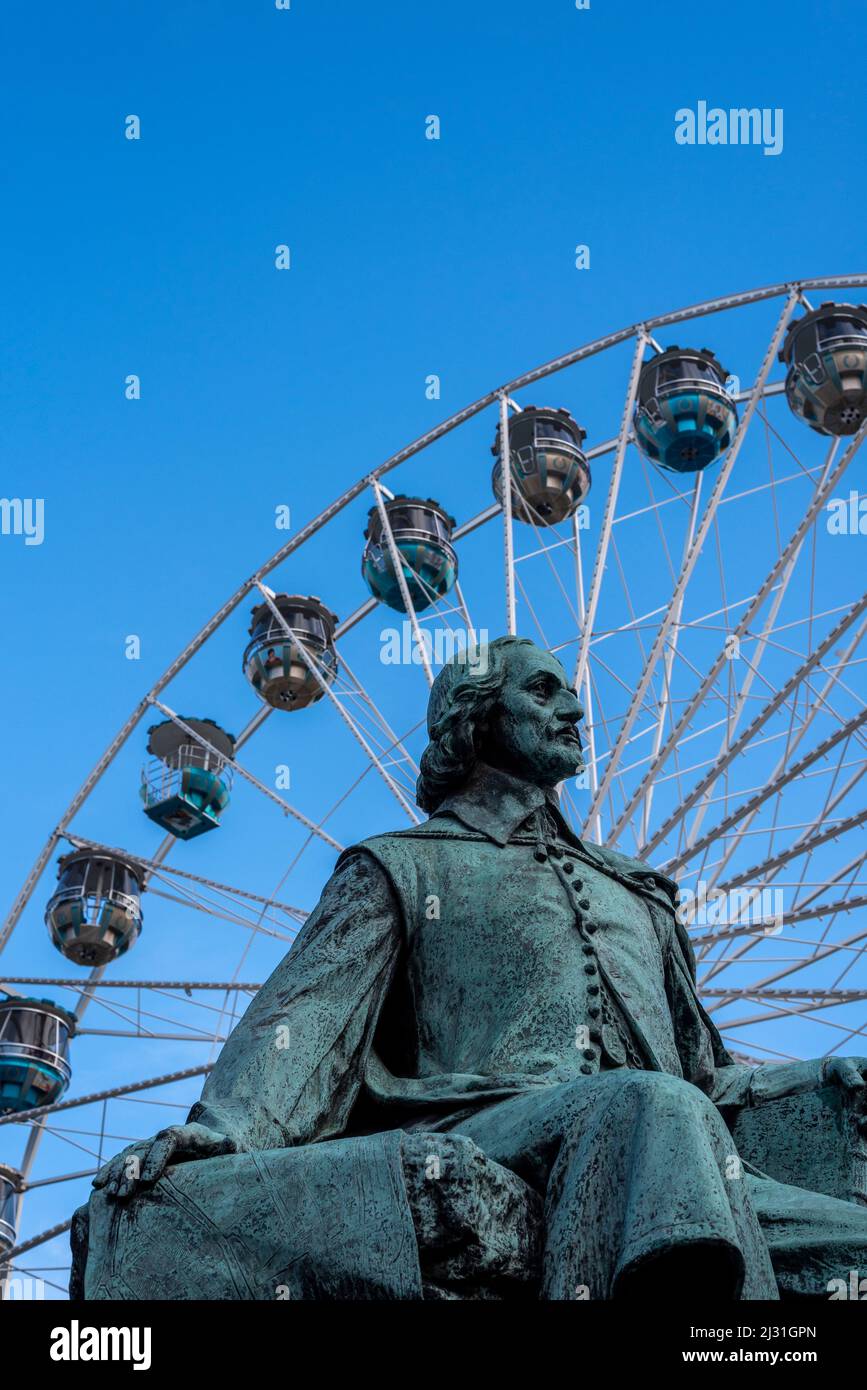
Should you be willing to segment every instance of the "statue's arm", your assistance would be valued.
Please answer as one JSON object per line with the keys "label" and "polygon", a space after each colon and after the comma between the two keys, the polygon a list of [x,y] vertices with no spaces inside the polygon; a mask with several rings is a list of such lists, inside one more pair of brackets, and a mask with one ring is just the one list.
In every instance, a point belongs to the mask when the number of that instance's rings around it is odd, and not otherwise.
{"label": "statue's arm", "polygon": [[170,1164],[232,1152],[285,1147],[342,1133],[362,1082],[367,1053],[400,952],[403,933],[400,908],[385,873],[369,855],[359,850],[343,858],[291,950],[266,982],[227,1041],[185,1124],[171,1127],[115,1156],[97,1175],[93,1185],[122,1200],[155,1183]]}
{"label": "statue's arm", "polygon": [[364,1064],[400,950],[401,933],[400,910],[385,873],[369,855],[361,851],[343,859],[292,948],[261,989],[225,1045],[188,1120],[230,1135],[242,1149],[283,1147],[341,1134],[362,1083]]}

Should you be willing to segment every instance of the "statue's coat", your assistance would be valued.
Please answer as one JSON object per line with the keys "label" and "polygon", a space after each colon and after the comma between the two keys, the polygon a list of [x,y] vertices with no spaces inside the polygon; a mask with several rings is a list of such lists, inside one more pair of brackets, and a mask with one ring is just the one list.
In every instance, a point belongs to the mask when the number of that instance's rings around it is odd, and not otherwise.
{"label": "statue's coat", "polygon": [[[593,1297],[608,1297],[624,1259],[696,1238],[731,1250],[744,1298],[776,1295],[767,1249],[747,1193],[778,1229],[781,1245],[800,1224],[811,1231],[815,1283],[833,1264],[839,1244],[825,1252],[800,1190],[772,1182],[745,1165],[748,1182],[731,1183],[727,1169],[736,1147],[719,1116],[792,1090],[788,1066],[747,1067],[732,1060],[697,997],[692,949],[675,913],[675,885],[635,859],[577,840],[560,816],[555,798],[504,773],[481,767],[425,824],[375,837],[346,852],[291,950],[251,1003],[218,1058],[189,1119],[234,1137],[239,1154],[178,1165],[125,1207],[98,1190],[76,1223],[76,1286],[86,1297],[128,1297],[146,1287],[162,1297],[414,1298],[428,1288],[419,1261],[421,1209],[434,1245],[437,1237],[420,1172],[438,1141],[447,1166],[479,1177],[444,1187],[440,1211],[463,1227],[479,1271],[490,1256],[492,1288],[530,1258],[549,1169],[535,1168],[530,1137],[550,1109],[563,1166],[543,1263],[543,1297],[568,1297],[577,1260]],[[817,1220],[830,1230],[846,1203],[832,1202]],[[436,1266],[454,1273],[461,1260],[451,1249]],[[863,1219],[850,1259],[867,1237]],[[796,1287],[799,1255],[788,1252]]]}

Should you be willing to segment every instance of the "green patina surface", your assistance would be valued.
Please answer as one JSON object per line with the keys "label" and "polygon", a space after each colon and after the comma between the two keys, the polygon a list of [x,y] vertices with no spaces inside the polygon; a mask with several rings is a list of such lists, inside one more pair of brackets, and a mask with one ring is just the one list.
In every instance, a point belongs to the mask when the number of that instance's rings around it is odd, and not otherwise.
{"label": "green patina surface", "polygon": [[864,1058],[750,1067],[732,1060],[698,999],[690,941],[675,917],[675,885],[637,860],[577,839],[560,813],[556,786],[580,769],[579,704],[558,661],[526,641],[502,639],[483,651],[481,664],[445,667],[432,690],[418,801],[431,817],[413,829],[373,837],[343,854],[304,930],[229,1038],[187,1122],[111,1160],[75,1221],[73,1292],[80,1297],[374,1299],[671,1297],[697,1291],[724,1298],[827,1297],[828,1283],[867,1263],[867,1170],[861,1126]]}

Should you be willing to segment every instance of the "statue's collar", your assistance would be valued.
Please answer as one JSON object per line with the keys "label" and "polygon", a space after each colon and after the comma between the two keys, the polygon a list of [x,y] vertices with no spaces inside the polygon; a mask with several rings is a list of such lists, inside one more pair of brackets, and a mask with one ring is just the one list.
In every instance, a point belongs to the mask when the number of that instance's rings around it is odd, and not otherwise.
{"label": "statue's collar", "polygon": [[509,773],[478,762],[471,775],[460,791],[444,799],[432,817],[447,813],[453,815],[470,828],[484,834],[501,846],[505,846],[519,825],[543,806],[554,817],[559,831],[568,839],[574,838],[560,812],[557,794]]}

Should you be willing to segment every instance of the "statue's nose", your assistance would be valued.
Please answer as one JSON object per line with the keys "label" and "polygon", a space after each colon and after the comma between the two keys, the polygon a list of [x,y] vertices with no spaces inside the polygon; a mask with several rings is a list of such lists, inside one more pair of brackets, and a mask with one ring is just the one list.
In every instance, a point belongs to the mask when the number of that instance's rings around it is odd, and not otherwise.
{"label": "statue's nose", "polygon": [[564,720],[577,723],[583,720],[585,712],[580,700],[574,690],[563,691],[563,700],[559,715]]}

